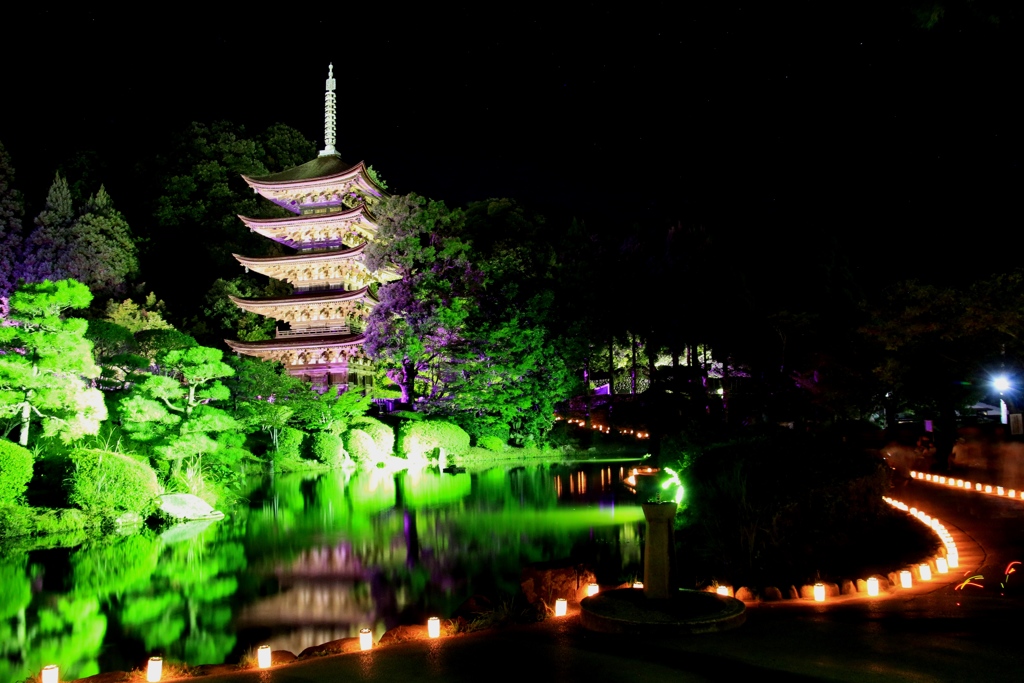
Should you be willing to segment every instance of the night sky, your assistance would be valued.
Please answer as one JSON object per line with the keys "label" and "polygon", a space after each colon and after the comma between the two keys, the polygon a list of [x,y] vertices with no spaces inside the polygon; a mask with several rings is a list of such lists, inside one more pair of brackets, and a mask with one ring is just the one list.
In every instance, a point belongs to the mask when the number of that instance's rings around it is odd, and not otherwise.
{"label": "night sky", "polygon": [[[813,4],[620,4],[613,10],[595,4],[552,14],[548,5],[472,5],[442,12],[425,6],[410,12],[393,6],[313,5],[198,10],[168,5],[130,16],[113,9],[56,10],[33,4],[7,30],[5,101],[0,109],[0,138],[14,157],[18,184],[35,212],[57,165],[77,150],[94,149],[111,169],[106,184],[120,206],[134,193],[132,166],[187,122],[229,119],[256,131],[276,121],[293,125],[322,146],[323,86],[331,60],[339,81],[339,151],[345,160],[371,163],[397,192],[414,191],[453,203],[509,195],[562,222],[574,216],[610,231],[632,223],[706,225],[737,239],[775,245],[792,268],[814,255],[816,243],[838,238],[861,277],[981,275],[1017,264],[1022,181],[1021,22],[1011,2],[907,3],[849,3],[824,13]],[[148,219],[128,214],[133,226]]]}

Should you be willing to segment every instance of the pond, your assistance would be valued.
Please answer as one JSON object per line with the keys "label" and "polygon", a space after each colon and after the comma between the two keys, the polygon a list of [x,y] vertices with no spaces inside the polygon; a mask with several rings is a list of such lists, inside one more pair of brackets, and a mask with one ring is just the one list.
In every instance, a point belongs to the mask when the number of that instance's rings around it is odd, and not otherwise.
{"label": "pond", "polygon": [[58,663],[65,681],[99,672],[137,669],[151,654],[194,665],[234,662],[257,643],[298,653],[306,647],[357,634],[360,628],[370,627],[377,637],[399,623],[424,623],[428,615],[449,616],[472,595],[511,597],[518,590],[522,565],[569,558],[595,568],[602,583],[627,581],[641,574],[641,509],[624,487],[625,462],[495,468],[471,473],[357,471],[283,475],[254,482],[246,500],[221,521],[181,525],[157,534],[151,532],[86,541],[71,549],[6,552],[0,559],[0,680],[16,681],[38,672],[44,664]]}

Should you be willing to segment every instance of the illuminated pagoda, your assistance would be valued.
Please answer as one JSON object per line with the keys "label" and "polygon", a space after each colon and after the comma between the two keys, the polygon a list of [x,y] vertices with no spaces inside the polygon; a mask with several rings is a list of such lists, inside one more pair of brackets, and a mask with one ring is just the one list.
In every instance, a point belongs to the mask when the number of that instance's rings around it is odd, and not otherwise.
{"label": "illuminated pagoda", "polygon": [[233,255],[245,268],[291,284],[295,291],[289,296],[261,299],[230,298],[242,309],[286,323],[288,328],[277,328],[275,339],[250,342],[225,340],[235,352],[283,363],[290,374],[306,379],[319,389],[369,386],[372,381],[372,366],[363,349],[365,321],[376,302],[370,287],[389,278],[387,273],[369,273],[362,259],[366,245],[375,238],[377,228],[369,209],[386,193],[362,161],[354,165],[343,163],[335,149],[336,97],[332,64],[326,83],[325,108],[325,147],[316,159],[296,167],[262,177],[242,176],[254,191],[296,215],[291,217],[268,219],[240,218],[249,229],[297,251],[293,255],[259,258]]}

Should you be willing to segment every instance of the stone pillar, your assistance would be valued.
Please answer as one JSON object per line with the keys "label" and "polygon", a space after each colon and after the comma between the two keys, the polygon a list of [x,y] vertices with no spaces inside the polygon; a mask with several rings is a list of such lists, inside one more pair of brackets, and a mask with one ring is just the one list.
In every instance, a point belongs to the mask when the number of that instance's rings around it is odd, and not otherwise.
{"label": "stone pillar", "polygon": [[661,502],[659,503],[644,503],[642,507],[647,523],[647,530],[645,542],[644,577],[644,596],[651,599],[666,599],[670,597],[670,560],[673,541],[673,522],[677,507],[676,502]]}

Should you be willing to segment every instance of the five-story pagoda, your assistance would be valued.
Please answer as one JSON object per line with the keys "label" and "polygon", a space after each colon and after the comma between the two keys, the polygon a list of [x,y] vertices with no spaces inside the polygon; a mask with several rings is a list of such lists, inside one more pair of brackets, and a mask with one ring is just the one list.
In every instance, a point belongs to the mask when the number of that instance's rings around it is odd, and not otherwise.
{"label": "five-story pagoda", "polygon": [[256,258],[233,255],[246,268],[293,285],[293,295],[264,299],[231,298],[236,305],[248,311],[287,323],[287,329],[277,328],[275,339],[251,342],[225,340],[235,352],[284,363],[289,373],[304,378],[320,390],[368,386],[372,381],[372,365],[363,350],[363,330],[369,312],[377,302],[370,287],[388,278],[387,274],[369,273],[362,258],[366,244],[374,239],[377,229],[369,209],[386,193],[362,161],[354,165],[343,163],[335,149],[336,85],[331,64],[326,84],[325,107],[325,147],[315,160],[265,177],[242,177],[254,191],[296,215],[291,217],[270,219],[240,218],[250,229],[295,250],[294,255]]}

